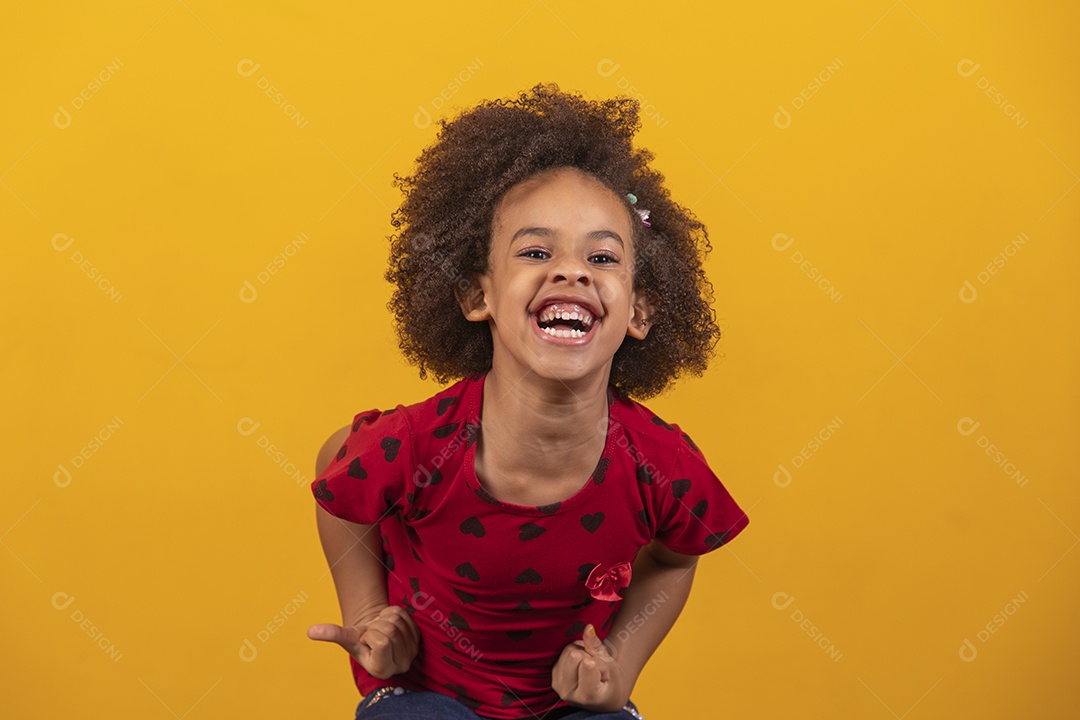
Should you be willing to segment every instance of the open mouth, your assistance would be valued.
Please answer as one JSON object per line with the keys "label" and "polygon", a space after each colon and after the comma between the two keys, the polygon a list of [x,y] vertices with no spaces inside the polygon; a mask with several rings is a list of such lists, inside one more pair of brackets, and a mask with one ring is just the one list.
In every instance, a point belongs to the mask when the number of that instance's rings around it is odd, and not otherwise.
{"label": "open mouth", "polygon": [[585,337],[600,322],[599,318],[595,318],[591,312],[577,303],[555,303],[541,308],[536,314],[537,324],[541,331],[550,336],[558,338],[568,338],[572,339]]}

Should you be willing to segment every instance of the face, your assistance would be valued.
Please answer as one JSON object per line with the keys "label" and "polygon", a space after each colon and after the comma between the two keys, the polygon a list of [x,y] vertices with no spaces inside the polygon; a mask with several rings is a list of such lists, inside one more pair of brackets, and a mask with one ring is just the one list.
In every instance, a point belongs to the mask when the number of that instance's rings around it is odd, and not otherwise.
{"label": "face", "polygon": [[515,382],[530,373],[567,383],[589,379],[607,382],[614,354],[628,335],[640,341],[646,337],[651,308],[633,288],[634,253],[630,212],[618,197],[594,177],[573,168],[557,168],[532,177],[508,191],[494,213],[488,268],[471,294],[460,301],[468,320],[489,323],[494,343],[493,369]]}

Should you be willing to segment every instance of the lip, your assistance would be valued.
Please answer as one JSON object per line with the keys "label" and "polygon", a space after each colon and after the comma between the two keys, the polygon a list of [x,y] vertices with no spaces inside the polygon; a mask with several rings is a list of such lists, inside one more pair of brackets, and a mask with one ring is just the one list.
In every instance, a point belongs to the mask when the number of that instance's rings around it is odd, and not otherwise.
{"label": "lip", "polygon": [[565,295],[553,295],[545,298],[536,305],[530,312],[534,316],[545,306],[558,303],[577,304],[588,310],[594,319],[598,321],[602,319],[602,314],[593,302],[585,298],[579,296]]}
{"label": "lip", "polygon": [[[548,343],[565,346],[579,346],[587,344],[592,341],[593,336],[597,334],[603,318],[593,302],[579,296],[565,295],[552,295],[541,300],[530,313],[530,321],[535,333]],[[579,338],[564,338],[552,336],[546,333],[538,325],[538,313],[545,307],[555,303],[575,304],[585,308],[593,317],[593,323],[588,333]]]}
{"label": "lip", "polygon": [[556,345],[569,346],[580,346],[590,343],[598,331],[601,320],[596,318],[588,333],[579,338],[570,337],[566,338],[553,336],[546,333],[539,327],[536,313],[530,313],[530,323],[533,328],[535,333],[543,340]]}

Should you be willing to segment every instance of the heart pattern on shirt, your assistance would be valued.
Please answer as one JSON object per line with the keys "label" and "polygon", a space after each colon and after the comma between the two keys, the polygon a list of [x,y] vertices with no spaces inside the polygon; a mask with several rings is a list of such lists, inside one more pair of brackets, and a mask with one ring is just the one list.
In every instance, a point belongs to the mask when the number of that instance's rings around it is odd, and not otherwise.
{"label": "heart pattern on shirt", "polygon": [[433,432],[434,437],[441,439],[448,437],[459,427],[459,423],[451,423],[436,428]]}
{"label": "heart pattern on shirt", "polygon": [[456,567],[456,574],[460,577],[468,579],[477,582],[480,580],[480,575],[472,565],[470,562],[464,562]]}
{"label": "heart pattern on shirt", "polygon": [[610,458],[603,457],[600,460],[592,476],[593,482],[598,485],[603,484],[607,470],[610,464]]}
{"label": "heart pattern on shirt", "polygon": [[486,533],[485,529],[480,520],[475,516],[471,516],[462,522],[459,527],[462,533],[473,535],[478,538],[483,537]]}
{"label": "heart pattern on shirt", "polygon": [[582,526],[590,533],[593,533],[600,527],[604,520],[604,512],[597,512],[593,514],[582,516],[581,521]]}
{"label": "heart pattern on shirt", "polygon": [[396,457],[399,449],[401,445],[401,441],[392,437],[384,437],[381,442],[380,445],[384,451],[384,459],[388,462],[392,462]]}
{"label": "heart pattern on shirt", "polygon": [[676,499],[682,498],[691,488],[691,480],[687,478],[679,479],[672,482],[672,490],[673,494]]}
{"label": "heart pattern on shirt", "polygon": [[541,575],[534,568],[528,568],[523,571],[514,579],[517,584],[539,584],[543,581]]}
{"label": "heart pattern on shirt", "polygon": [[333,501],[335,496],[333,494],[327,487],[327,481],[325,478],[318,481],[314,495],[316,499],[328,502]]}
{"label": "heart pattern on shirt", "polygon": [[362,466],[359,455],[351,461],[347,472],[348,476],[360,479],[367,479],[367,472]]}
{"label": "heart pattern on shirt", "polygon": [[543,527],[530,522],[528,522],[521,525],[520,528],[519,539],[524,541],[534,539],[546,532],[546,528]]}
{"label": "heart pattern on shirt", "polygon": [[437,415],[442,416],[452,406],[458,402],[459,398],[455,396],[440,399],[437,405],[437,410],[436,408]]}

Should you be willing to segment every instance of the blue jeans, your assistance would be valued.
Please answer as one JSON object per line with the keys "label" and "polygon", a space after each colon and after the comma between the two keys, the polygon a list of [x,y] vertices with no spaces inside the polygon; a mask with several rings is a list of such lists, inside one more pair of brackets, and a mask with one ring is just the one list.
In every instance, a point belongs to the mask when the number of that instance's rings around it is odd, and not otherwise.
{"label": "blue jeans", "polygon": [[[489,720],[484,716],[480,716],[468,707],[449,696],[441,693],[412,691],[404,688],[382,688],[370,693],[361,700],[356,711],[355,720]],[[642,716],[631,701],[622,710],[614,712],[595,712],[573,707],[562,707],[544,714],[543,720],[642,720]]]}

